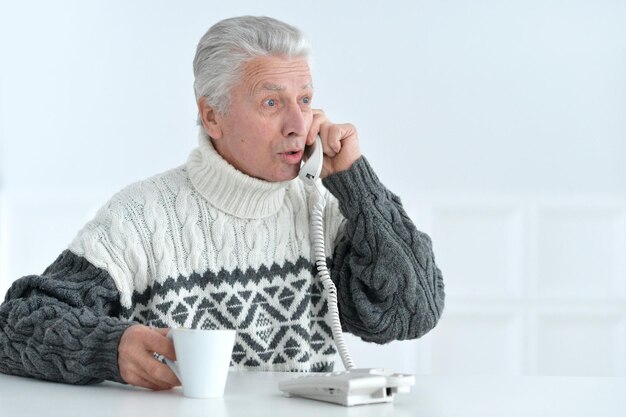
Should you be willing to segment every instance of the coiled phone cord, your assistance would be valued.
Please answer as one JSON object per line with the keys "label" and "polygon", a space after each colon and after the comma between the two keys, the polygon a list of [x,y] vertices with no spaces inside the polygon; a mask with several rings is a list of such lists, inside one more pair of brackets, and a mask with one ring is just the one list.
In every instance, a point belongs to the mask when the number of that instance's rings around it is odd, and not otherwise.
{"label": "coiled phone cord", "polygon": [[321,186],[319,182],[315,182],[314,185],[317,192],[317,197],[311,212],[311,226],[313,238],[313,245],[316,265],[321,282],[326,292],[328,307],[330,315],[332,334],[341,359],[346,370],[354,369],[355,365],[348,351],[343,335],[338,308],[337,290],[331,279],[326,262],[323,221],[323,214],[325,206],[325,200],[320,189]]}

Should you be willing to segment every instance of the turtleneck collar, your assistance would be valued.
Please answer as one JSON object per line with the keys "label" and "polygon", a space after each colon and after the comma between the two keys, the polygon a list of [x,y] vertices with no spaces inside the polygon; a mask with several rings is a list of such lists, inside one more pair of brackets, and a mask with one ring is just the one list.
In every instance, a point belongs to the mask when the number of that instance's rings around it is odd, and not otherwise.
{"label": "turtleneck collar", "polygon": [[210,203],[220,210],[240,218],[263,218],[277,213],[284,201],[287,186],[291,181],[279,182],[270,182],[251,177],[236,169],[220,156],[213,146],[210,139],[206,138],[201,132],[199,136],[199,147],[191,152],[186,165],[192,184],[201,195]]}

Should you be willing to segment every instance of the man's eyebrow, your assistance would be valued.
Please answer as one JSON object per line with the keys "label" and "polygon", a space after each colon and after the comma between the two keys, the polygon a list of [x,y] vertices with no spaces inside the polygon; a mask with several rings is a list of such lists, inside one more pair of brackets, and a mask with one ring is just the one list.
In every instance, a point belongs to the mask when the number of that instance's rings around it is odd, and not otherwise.
{"label": "man's eyebrow", "polygon": [[282,91],[286,90],[286,87],[281,85],[270,83],[266,83],[262,84],[260,89],[263,90],[278,91]]}
{"label": "man's eyebrow", "polygon": [[[260,86],[260,90],[279,91],[285,91],[286,87],[285,86],[271,83],[264,83]],[[312,83],[308,83],[300,87],[304,90],[305,89],[312,89],[313,87]]]}

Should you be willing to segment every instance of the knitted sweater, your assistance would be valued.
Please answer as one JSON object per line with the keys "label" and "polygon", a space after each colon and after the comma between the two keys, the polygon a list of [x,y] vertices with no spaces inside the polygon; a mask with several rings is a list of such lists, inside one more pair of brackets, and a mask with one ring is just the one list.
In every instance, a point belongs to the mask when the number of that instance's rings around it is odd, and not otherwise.
{"label": "knitted sweater", "polygon": [[[237,330],[231,365],[236,369],[287,371],[331,371],[336,352],[328,322],[328,309],[314,265],[309,226],[313,193],[299,179],[273,184],[244,175],[221,158],[208,140],[200,139],[200,146],[191,153],[186,165],[131,185],[114,196],[78,234],[71,244],[43,274],[24,277],[13,284],[0,308],[0,372],[73,383],[92,383],[107,379],[122,382],[117,363],[117,346],[125,328],[137,322],[156,327],[229,328]],[[324,178],[326,206],[324,218],[328,264],[338,291],[341,320],[344,330],[376,343],[419,337],[435,326],[442,312],[444,298],[442,277],[434,261],[430,238],[417,230],[403,210],[399,199],[382,185],[364,157],[359,159],[349,170]]]}

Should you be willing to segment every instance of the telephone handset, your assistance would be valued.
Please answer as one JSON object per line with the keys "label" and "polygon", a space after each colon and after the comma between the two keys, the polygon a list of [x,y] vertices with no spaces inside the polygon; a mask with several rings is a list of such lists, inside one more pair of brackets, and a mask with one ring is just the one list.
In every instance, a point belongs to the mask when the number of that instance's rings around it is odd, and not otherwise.
{"label": "telephone handset", "polygon": [[395,394],[408,392],[415,381],[414,376],[394,373],[381,369],[356,369],[345,343],[338,310],[336,287],[332,281],[326,263],[323,223],[323,214],[325,201],[319,180],[323,161],[323,151],[322,142],[318,134],[313,145],[304,149],[307,159],[301,166],[299,176],[301,180],[314,185],[317,196],[311,214],[312,242],[318,274],[325,291],[330,318],[330,325],[334,341],[346,371],[321,374],[314,374],[279,382],[279,388],[289,396],[297,396],[335,403],[347,406],[387,402],[392,402]]}
{"label": "telephone handset", "polygon": [[307,158],[300,168],[299,177],[306,182],[315,182],[319,177],[321,173],[323,161],[323,151],[322,142],[320,137],[318,134],[314,143],[310,146],[306,146],[304,150],[304,154]]}

